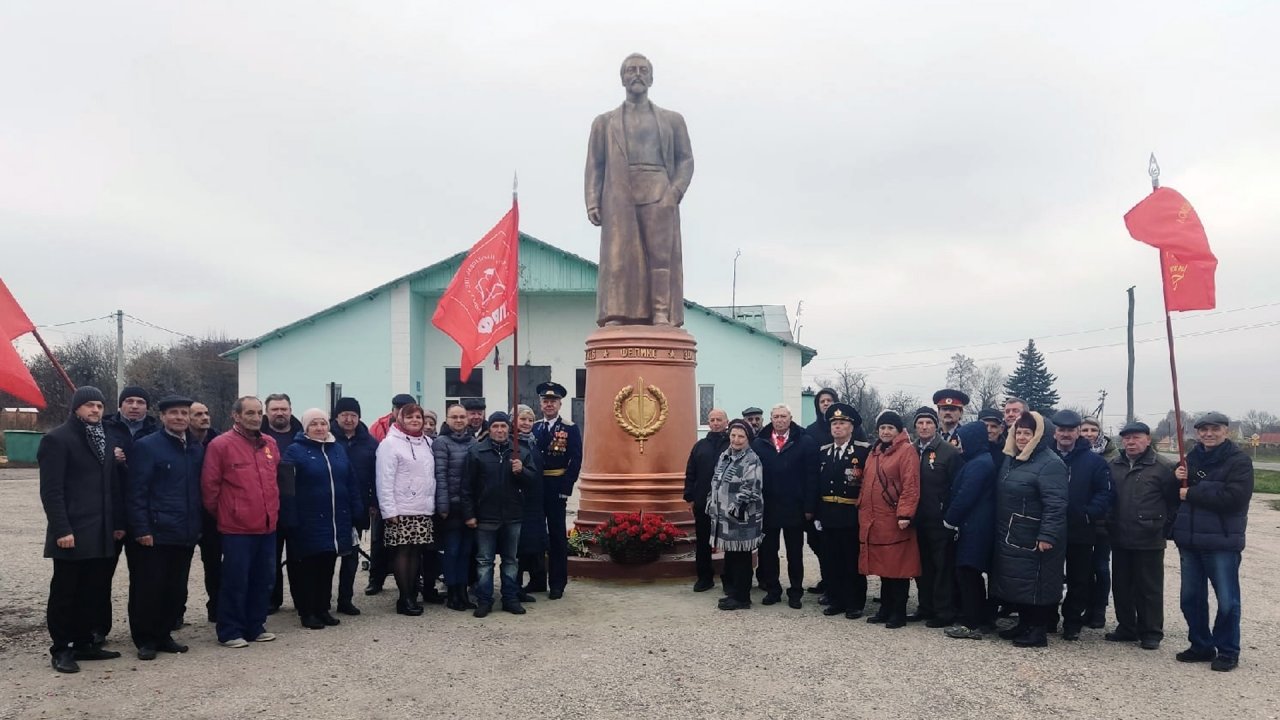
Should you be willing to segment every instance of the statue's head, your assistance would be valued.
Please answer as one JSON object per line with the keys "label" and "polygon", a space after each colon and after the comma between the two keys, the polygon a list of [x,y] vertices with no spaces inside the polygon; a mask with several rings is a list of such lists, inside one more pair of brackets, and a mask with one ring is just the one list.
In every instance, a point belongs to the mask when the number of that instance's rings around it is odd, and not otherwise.
{"label": "statue's head", "polygon": [[653,71],[651,63],[643,54],[633,53],[624,59],[620,71],[622,85],[630,92],[637,94],[643,94],[653,83]]}

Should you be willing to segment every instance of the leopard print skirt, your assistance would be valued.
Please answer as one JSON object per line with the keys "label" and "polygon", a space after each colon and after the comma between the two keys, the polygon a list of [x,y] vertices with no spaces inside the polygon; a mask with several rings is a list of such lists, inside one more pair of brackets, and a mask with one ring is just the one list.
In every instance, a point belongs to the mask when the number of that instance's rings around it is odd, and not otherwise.
{"label": "leopard print skirt", "polygon": [[384,529],[384,542],[387,547],[410,545],[434,545],[433,526],[432,516],[423,515],[414,515],[412,516],[399,516],[394,523],[386,523]]}

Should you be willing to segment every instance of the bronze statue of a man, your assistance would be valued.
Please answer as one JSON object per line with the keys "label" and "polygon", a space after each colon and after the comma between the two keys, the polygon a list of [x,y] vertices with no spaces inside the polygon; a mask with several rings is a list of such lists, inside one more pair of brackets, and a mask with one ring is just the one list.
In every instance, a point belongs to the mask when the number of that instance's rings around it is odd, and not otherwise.
{"label": "bronze statue of a man", "polygon": [[653,81],[652,65],[644,55],[632,54],[623,61],[620,75],[627,96],[622,106],[598,116],[592,123],[585,174],[585,197],[589,222],[601,228],[599,279],[597,289],[598,325],[656,325],[681,326],[684,320],[682,259],[679,206],[693,176],[694,162],[684,118],[678,113],[658,107],[648,100],[648,90]]}

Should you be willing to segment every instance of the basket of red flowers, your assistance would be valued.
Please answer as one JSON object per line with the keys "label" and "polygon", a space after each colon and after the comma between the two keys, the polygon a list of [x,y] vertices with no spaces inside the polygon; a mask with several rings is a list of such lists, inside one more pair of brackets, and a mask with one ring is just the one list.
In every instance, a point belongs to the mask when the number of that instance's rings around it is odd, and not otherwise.
{"label": "basket of red flowers", "polygon": [[595,528],[595,537],[600,547],[613,561],[624,564],[642,564],[656,561],[664,549],[673,547],[678,539],[685,537],[686,533],[668,521],[660,514],[639,513],[616,513]]}

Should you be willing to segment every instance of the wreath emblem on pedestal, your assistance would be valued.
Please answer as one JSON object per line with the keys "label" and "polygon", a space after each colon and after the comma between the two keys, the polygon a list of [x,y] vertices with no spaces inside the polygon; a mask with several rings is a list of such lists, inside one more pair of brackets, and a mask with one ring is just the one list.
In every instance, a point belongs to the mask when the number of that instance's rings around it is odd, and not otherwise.
{"label": "wreath emblem on pedestal", "polygon": [[614,418],[623,431],[637,440],[642,455],[644,442],[659,431],[666,421],[669,413],[668,401],[662,391],[655,385],[646,385],[641,376],[636,385],[628,385],[622,388],[614,399]]}

